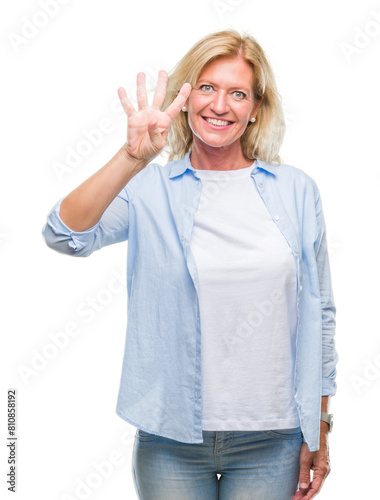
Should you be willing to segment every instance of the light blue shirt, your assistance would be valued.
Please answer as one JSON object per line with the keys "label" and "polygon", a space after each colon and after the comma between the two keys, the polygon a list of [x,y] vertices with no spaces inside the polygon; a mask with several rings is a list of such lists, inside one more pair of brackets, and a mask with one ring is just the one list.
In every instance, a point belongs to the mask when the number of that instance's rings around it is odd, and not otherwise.
{"label": "light blue shirt", "polygon": [[[195,174],[188,152],[182,159],[168,163],[165,167],[152,162],[132,178],[108,207],[97,224],[82,232],[71,231],[58,216],[62,199],[57,202],[49,213],[43,232],[47,245],[55,250],[69,255],[85,257],[104,246],[128,240],[127,278],[128,308],[126,340],[116,412],[124,420],[145,431],[186,443],[202,443],[201,338],[197,268],[189,244],[194,219],[201,193],[202,181]],[[294,395],[304,440],[311,452],[319,448],[321,396],[333,396],[336,391],[336,365],[338,358],[334,342],[336,310],[332,288],[324,218],[319,191],[315,181],[301,169],[285,164],[269,164],[258,159],[251,175],[268,211],[289,245],[295,260],[297,279],[297,314],[296,353],[294,377]]]}

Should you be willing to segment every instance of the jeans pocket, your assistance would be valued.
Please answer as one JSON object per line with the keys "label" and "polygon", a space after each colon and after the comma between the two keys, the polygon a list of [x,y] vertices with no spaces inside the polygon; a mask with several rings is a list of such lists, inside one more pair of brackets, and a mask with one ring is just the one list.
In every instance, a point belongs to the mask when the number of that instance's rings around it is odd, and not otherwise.
{"label": "jeans pocket", "polygon": [[301,427],[297,427],[295,428],[278,429],[274,430],[266,430],[265,433],[270,436],[279,438],[284,439],[297,439],[302,437]]}
{"label": "jeans pocket", "polygon": [[154,441],[160,438],[161,436],[144,431],[141,429],[137,428],[135,437],[140,441],[145,441],[143,442],[150,441]]}

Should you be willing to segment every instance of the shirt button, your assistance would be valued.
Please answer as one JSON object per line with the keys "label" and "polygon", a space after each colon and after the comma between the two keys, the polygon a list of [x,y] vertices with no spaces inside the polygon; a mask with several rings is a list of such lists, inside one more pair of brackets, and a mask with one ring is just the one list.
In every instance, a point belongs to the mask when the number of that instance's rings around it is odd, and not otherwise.
{"label": "shirt button", "polygon": [[255,175],[258,171],[258,169],[256,168],[255,169],[254,167],[253,172]]}
{"label": "shirt button", "polygon": [[276,221],[280,219],[280,216],[279,215],[275,215],[274,217],[274,221],[275,219]]}
{"label": "shirt button", "polygon": [[303,288],[301,284],[300,286],[300,291],[302,291],[302,287]]}

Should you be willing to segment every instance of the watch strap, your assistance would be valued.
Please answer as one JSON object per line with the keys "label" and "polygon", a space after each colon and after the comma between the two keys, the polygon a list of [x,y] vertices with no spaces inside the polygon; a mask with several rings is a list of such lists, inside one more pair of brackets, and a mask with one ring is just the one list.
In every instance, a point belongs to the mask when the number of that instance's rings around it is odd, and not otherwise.
{"label": "watch strap", "polygon": [[321,413],[320,419],[325,422],[328,423],[329,427],[329,431],[330,433],[332,429],[333,419],[333,415],[328,413],[322,412]]}

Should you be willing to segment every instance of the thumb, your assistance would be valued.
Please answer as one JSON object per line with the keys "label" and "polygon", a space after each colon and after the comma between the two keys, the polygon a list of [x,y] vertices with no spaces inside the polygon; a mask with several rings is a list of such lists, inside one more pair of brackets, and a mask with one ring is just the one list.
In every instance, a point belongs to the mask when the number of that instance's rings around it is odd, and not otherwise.
{"label": "thumb", "polygon": [[151,122],[148,126],[148,132],[151,140],[154,145],[162,148],[166,141],[167,131],[158,127],[157,126],[158,122],[157,120],[153,122]]}
{"label": "thumb", "polygon": [[310,483],[310,468],[308,464],[304,463],[305,464],[301,464],[299,476],[299,483],[300,489],[306,489],[309,487]]}

